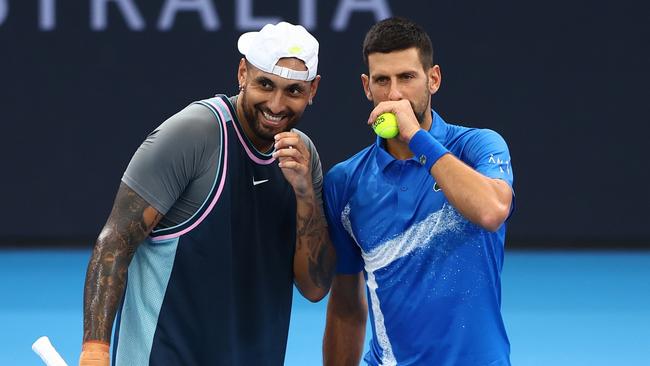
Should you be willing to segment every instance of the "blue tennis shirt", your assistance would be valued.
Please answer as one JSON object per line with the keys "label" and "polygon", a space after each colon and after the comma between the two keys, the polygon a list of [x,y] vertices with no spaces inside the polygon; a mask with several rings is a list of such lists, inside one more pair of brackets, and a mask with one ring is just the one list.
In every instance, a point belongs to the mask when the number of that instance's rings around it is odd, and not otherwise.
{"label": "blue tennis shirt", "polygon": [[[352,274],[364,270],[373,335],[369,351],[363,359],[370,365],[415,365],[492,366],[509,365],[509,343],[500,311],[501,299],[500,276],[504,254],[505,223],[497,232],[490,232],[470,222],[452,206],[427,170],[416,159],[396,160],[383,148],[383,139],[378,138],[377,142],[332,168],[325,178],[324,187],[325,208],[331,236],[337,251],[337,273]],[[434,111],[430,133],[455,156],[487,177],[502,179],[512,186],[513,176],[507,145],[500,135],[491,130],[470,128],[448,124]]]}

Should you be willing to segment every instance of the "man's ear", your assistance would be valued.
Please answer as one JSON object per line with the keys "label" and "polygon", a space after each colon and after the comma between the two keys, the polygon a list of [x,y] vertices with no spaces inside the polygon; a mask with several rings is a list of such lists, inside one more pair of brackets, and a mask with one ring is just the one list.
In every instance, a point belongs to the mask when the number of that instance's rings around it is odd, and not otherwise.
{"label": "man's ear", "polygon": [[365,74],[361,74],[361,78],[362,84],[364,91],[364,93],[369,101],[372,101],[372,94],[369,88],[369,76]]}
{"label": "man's ear", "polygon": [[320,82],[321,76],[319,75],[317,75],[311,83],[310,88],[310,94],[309,98],[310,104],[315,96],[316,96],[317,90]]}
{"label": "man's ear", "polygon": [[239,63],[238,67],[237,76],[239,88],[241,91],[244,87],[245,89],[247,72],[247,67],[245,58],[242,58]]}
{"label": "man's ear", "polygon": [[427,71],[428,83],[429,90],[431,95],[435,94],[439,89],[441,85],[441,71],[439,65],[435,65],[432,67]]}

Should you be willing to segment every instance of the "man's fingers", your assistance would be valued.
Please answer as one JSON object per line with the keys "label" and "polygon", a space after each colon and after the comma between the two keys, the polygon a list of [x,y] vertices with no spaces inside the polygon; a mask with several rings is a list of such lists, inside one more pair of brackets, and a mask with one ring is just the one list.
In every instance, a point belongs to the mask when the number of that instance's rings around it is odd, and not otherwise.
{"label": "man's fingers", "polygon": [[375,122],[376,118],[381,114],[387,112],[395,113],[395,102],[391,101],[386,101],[378,104],[371,112],[368,118],[367,122],[369,125]]}
{"label": "man's fingers", "polygon": [[299,137],[285,137],[280,139],[276,140],[275,145],[274,145],[276,149],[289,148],[290,146],[295,149],[299,149],[304,145]]}
{"label": "man's fingers", "polygon": [[284,160],[280,160],[279,163],[279,167],[285,169],[290,169],[299,172],[303,170],[307,170],[307,168],[305,165],[295,161],[295,160],[290,159],[286,159]]}
{"label": "man's fingers", "polygon": [[370,125],[375,122],[376,118],[383,113],[389,112],[395,114],[399,117],[402,113],[406,113],[411,112],[412,114],[412,109],[410,103],[406,100],[401,100],[397,101],[385,101],[378,104],[371,112],[368,119],[367,123]]}
{"label": "man's fingers", "polygon": [[272,155],[273,157],[277,159],[288,158],[292,158],[296,160],[297,161],[303,160],[304,157],[302,153],[299,149],[295,148],[294,148],[290,145],[289,147],[280,149],[275,151]]}
{"label": "man's fingers", "polygon": [[281,132],[275,135],[274,137],[276,141],[280,139],[286,138],[289,137],[296,137],[300,136],[295,132],[292,132],[291,131],[287,132]]}
{"label": "man's fingers", "polygon": [[280,168],[292,170],[299,174],[306,174],[309,170],[308,161],[310,155],[301,137],[297,133],[291,132],[285,132],[275,135],[275,151],[272,156],[278,160]]}
{"label": "man's fingers", "polygon": [[274,136],[275,140],[274,146],[276,150],[288,148],[298,149],[305,155],[306,147],[301,137],[297,133],[293,132],[283,132]]}

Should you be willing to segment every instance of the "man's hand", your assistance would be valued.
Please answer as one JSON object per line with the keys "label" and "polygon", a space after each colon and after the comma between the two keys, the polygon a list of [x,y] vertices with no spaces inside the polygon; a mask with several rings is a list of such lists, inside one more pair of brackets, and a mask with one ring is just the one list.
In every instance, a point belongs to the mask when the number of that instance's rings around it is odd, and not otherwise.
{"label": "man's hand", "polygon": [[81,355],[80,354],[79,366],[109,366],[110,364],[109,346],[107,343],[96,341],[88,341],[83,343]]}
{"label": "man's hand", "polygon": [[395,114],[397,120],[399,132],[398,138],[403,142],[408,143],[412,137],[421,127],[414,113],[411,105],[409,101],[404,99],[396,101],[385,101],[380,103],[374,108],[369,117],[368,124],[370,125],[375,122],[376,118],[383,113],[388,112]]}
{"label": "man's hand", "polygon": [[310,154],[300,136],[294,132],[283,132],[275,135],[275,151],[272,156],[279,161],[279,166],[288,182],[291,184],[297,196],[301,197],[310,194],[313,190],[311,173]]}
{"label": "man's hand", "polygon": [[335,265],[335,251],[330,241],[320,200],[316,196],[312,180],[311,156],[309,151],[298,134],[293,132],[283,132],[275,136],[275,151],[272,156],[277,159],[285,178],[293,188],[296,196],[296,246],[294,258],[294,279],[296,286],[304,297],[313,302],[319,301],[326,295],[330,287]]}

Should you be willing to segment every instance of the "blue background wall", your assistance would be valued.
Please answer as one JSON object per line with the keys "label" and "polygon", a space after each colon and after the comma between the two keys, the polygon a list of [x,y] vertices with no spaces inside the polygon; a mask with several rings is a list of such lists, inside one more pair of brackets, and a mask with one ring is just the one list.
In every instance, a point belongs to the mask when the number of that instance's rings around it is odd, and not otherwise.
{"label": "blue background wall", "polygon": [[[374,1],[376,11],[356,10],[346,19],[343,10],[350,0],[237,1],[205,0],[217,22],[215,30],[194,11],[177,13],[174,23],[165,31],[159,24],[163,11],[175,1],[114,0],[54,1],[0,0],[0,139],[2,211],[0,218],[0,243],[42,242],[91,244],[107,216],[122,173],[133,152],[150,130],[192,101],[220,93],[236,93],[237,37],[260,18],[308,23],[321,45],[321,89],[300,126],[316,141],[326,169],[373,141],[373,135],[364,122],[371,106],[362,93],[359,75],[365,71],[361,56],[361,43],[366,30],[379,18],[388,15],[408,16],[425,26],[434,42],[435,61],[442,66],[443,80],[441,91],[433,97],[434,108],[449,122],[496,129],[509,141],[514,166],[517,210],[509,228],[509,242],[530,245],[538,243],[581,246],[589,244],[650,245],[650,207],[648,149],[650,130],[650,4],[641,2],[557,1]],[[134,4],[139,24],[128,23],[119,4]],[[101,14],[102,4],[107,4],[105,26],[92,22]]]}

